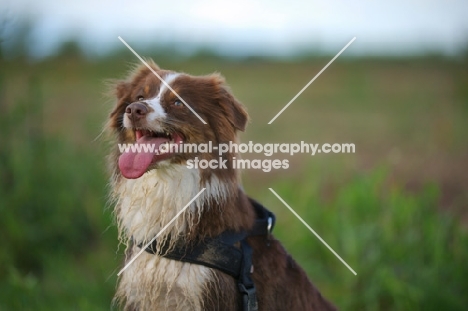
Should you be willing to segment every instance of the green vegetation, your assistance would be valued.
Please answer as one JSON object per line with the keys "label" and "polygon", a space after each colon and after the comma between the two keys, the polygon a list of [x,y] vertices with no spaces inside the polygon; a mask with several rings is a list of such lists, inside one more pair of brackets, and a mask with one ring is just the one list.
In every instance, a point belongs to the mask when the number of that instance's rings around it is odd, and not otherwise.
{"label": "green vegetation", "polygon": [[279,182],[276,189],[287,202],[291,202],[314,230],[320,234],[350,265],[357,273],[357,277],[352,274],[291,214],[275,201],[270,203],[280,217],[277,234],[302,264],[320,288],[325,288],[331,300],[336,302],[343,310],[463,310],[468,301],[463,289],[468,287],[468,267],[465,262],[468,257],[468,236],[466,228],[462,228],[453,214],[437,212],[438,190],[437,185],[426,185],[418,194],[408,194],[397,184],[389,184],[385,170],[377,170],[368,176],[356,176],[340,188],[329,202],[320,201],[320,189],[316,187],[298,187],[292,183]]}
{"label": "green vegetation", "polygon": [[[266,173],[249,169],[243,176],[245,190],[276,213],[278,220],[275,232],[322,292],[344,310],[463,310],[468,303],[468,237],[466,224],[468,147],[466,143],[468,103],[466,62],[438,58],[406,59],[344,59],[335,63],[272,125],[265,125],[326,63],[327,59],[309,58],[287,62],[256,59],[231,61],[202,55],[180,60],[162,55],[153,57],[163,67],[201,75],[218,70],[225,76],[236,95],[248,108],[252,121],[242,140],[264,142],[297,142],[303,140],[312,143],[354,142],[357,154],[320,156],[301,155],[290,158],[290,170]],[[105,98],[105,79],[124,77],[130,63],[137,62],[129,52],[98,61],[87,60],[75,52],[32,64],[22,59],[0,62],[0,230],[2,241],[0,252],[0,310],[109,310],[122,255],[118,248],[116,231],[110,210],[106,208],[105,142],[99,135],[113,101]],[[269,186],[283,197],[358,274],[353,276],[268,190]]]}
{"label": "green vegetation", "polygon": [[0,117],[1,138],[0,161],[0,226],[3,240],[0,252],[0,310],[71,310],[99,310],[108,309],[115,281],[114,270],[119,262],[116,258],[115,227],[105,230],[111,223],[110,212],[104,209],[106,200],[103,162],[99,157],[102,151],[83,150],[62,138],[46,134],[43,127],[44,99],[38,77],[31,77],[25,92],[12,107],[2,106],[3,112]]}

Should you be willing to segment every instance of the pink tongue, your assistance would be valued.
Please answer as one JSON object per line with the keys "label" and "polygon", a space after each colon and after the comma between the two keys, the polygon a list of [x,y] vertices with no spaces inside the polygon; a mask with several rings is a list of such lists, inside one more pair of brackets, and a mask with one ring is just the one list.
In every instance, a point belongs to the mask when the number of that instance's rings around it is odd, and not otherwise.
{"label": "pink tongue", "polygon": [[[124,177],[130,179],[135,179],[141,177],[146,171],[153,161],[156,155],[155,153],[159,148],[161,144],[169,141],[168,139],[143,136],[136,140],[135,147],[138,145],[145,145],[146,144],[148,148],[146,150],[141,146],[140,147],[141,149],[130,150],[127,152],[123,152],[119,158],[118,164],[121,172]],[[151,152],[151,145],[154,145],[153,152]]]}

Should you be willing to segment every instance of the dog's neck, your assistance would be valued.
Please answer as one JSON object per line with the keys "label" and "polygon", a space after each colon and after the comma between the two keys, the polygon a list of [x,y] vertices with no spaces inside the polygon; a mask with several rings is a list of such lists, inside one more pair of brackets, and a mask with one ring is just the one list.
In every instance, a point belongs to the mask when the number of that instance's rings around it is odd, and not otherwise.
{"label": "dog's neck", "polygon": [[186,239],[197,238],[219,234],[225,230],[240,230],[247,229],[253,223],[253,213],[246,205],[247,198],[238,188],[237,182],[233,182],[236,178],[221,179],[214,174],[201,178],[199,170],[195,169],[189,169],[184,165],[176,165],[172,164],[148,172],[138,179],[130,179],[120,178],[115,181],[113,194],[116,201],[116,212],[121,240],[126,244],[132,239],[139,242],[149,241],[157,235],[202,189],[206,188],[193,203],[160,234],[161,239],[168,236],[182,236]]}

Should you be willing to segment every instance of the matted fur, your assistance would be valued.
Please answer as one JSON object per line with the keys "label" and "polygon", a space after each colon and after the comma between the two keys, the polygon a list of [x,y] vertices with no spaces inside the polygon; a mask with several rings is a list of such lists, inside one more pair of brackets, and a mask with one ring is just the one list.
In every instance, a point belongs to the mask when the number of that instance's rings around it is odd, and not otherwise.
{"label": "matted fur", "polygon": [[[197,170],[191,170],[182,164],[170,167],[163,167],[157,170],[153,170],[136,180],[119,179],[113,187],[116,204],[116,215],[118,220],[120,233],[124,243],[129,247],[127,253],[134,255],[141,249],[131,244],[130,237],[138,241],[149,241],[201,190],[202,186],[206,189],[189,208],[168,227],[161,235],[161,240],[168,236],[183,236],[189,233],[188,229],[199,219],[207,200],[214,199],[219,202],[224,202],[229,193],[216,178],[200,186],[200,178]],[[127,307],[136,308],[140,310],[202,310],[203,304],[202,297],[207,288],[207,281],[214,277],[212,270],[203,266],[179,262],[150,254],[145,252],[134,261],[121,277],[116,297],[124,302]]]}
{"label": "matted fur", "polygon": [[[134,261],[125,272],[120,279],[119,286],[116,295],[116,299],[124,303],[126,309],[135,310],[204,310],[202,296],[207,289],[208,281],[214,277],[212,270],[203,266],[192,264],[184,263],[149,254],[145,252]],[[135,254],[141,249],[134,246],[130,253]]]}
{"label": "matted fur", "polygon": [[199,170],[189,169],[184,165],[179,164],[169,166],[163,165],[158,169],[149,171],[138,179],[118,179],[113,186],[113,197],[120,235],[124,243],[128,244],[130,238],[139,241],[149,241],[185,207],[203,188],[207,189],[188,207],[186,212],[181,214],[160,236],[163,240],[167,235],[178,236],[188,234],[189,230],[201,217],[204,208],[209,208],[207,202],[211,203],[212,200],[221,204],[231,195],[230,190],[214,176],[208,181],[201,184]]}

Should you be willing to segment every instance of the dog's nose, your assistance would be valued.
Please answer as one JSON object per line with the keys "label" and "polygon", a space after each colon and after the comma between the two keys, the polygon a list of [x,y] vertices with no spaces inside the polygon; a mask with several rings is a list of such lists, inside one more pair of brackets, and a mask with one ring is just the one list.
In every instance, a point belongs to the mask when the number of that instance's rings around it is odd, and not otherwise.
{"label": "dog's nose", "polygon": [[125,111],[132,119],[136,119],[144,117],[148,112],[148,110],[147,106],[141,103],[137,102],[136,102],[127,106]]}

